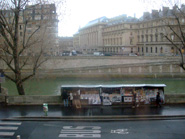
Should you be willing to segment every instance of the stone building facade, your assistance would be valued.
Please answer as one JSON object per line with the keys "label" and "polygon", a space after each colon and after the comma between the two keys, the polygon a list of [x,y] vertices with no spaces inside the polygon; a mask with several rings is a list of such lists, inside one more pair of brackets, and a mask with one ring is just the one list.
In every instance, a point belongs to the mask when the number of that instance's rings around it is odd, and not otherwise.
{"label": "stone building facade", "polygon": [[[45,55],[58,55],[59,50],[58,45],[58,18],[57,16],[55,4],[45,4],[41,5],[37,4],[38,5],[28,5],[20,12],[19,21],[19,37],[18,35],[19,41],[19,48],[21,49],[23,46],[23,42],[27,42],[28,41],[32,46],[27,49],[26,48],[22,54],[23,55],[36,55],[40,52],[41,48],[43,50]],[[4,10],[3,12],[6,18],[6,19],[10,25],[13,21],[14,14],[12,10]],[[3,37],[1,35],[0,37],[0,41],[1,45],[4,45]]]}
{"label": "stone building facade", "polygon": [[[32,33],[37,27],[41,27],[40,28],[36,33],[35,37],[37,37],[41,38],[40,41],[36,47],[38,46],[42,46],[42,50],[43,48],[44,50],[45,55],[58,55],[59,51],[58,32],[58,18],[57,16],[55,4],[46,4],[42,5],[36,5],[26,6],[26,7],[24,11],[24,20],[28,20],[29,22],[28,27],[27,25],[28,33]],[[31,51],[34,53],[37,48],[33,48]]]}
{"label": "stone building facade", "polygon": [[[74,45],[76,49],[85,53],[92,53],[96,51],[100,51],[105,53],[120,54],[126,55],[133,54],[149,56],[161,55],[177,55],[178,53],[175,47],[171,45],[171,44],[164,36],[166,33],[170,38],[174,35],[171,30],[169,30],[168,26],[171,25],[175,28],[178,26],[174,14],[173,16],[173,11],[178,7],[174,6],[172,10],[167,7],[163,7],[162,10],[152,10],[151,14],[150,12],[145,12],[142,17],[138,19],[134,17],[128,17],[125,15],[118,16],[113,18],[109,18],[103,17],[97,19],[89,22],[86,26],[80,29],[78,34],[75,34]],[[185,20],[183,15],[180,19],[180,23],[183,30],[185,27]],[[179,45],[180,41],[175,37],[174,40],[175,44]],[[185,11],[185,5],[181,5],[181,11]],[[182,49],[183,54],[185,49]]]}
{"label": "stone building facade", "polygon": [[59,53],[61,56],[63,52],[69,51],[69,52],[73,50],[74,50],[73,43],[73,37],[59,37]]}

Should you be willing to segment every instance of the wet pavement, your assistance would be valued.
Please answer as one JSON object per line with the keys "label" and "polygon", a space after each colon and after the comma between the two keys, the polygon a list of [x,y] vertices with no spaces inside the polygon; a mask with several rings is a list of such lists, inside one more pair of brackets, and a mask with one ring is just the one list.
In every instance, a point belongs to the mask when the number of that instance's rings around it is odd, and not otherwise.
{"label": "wet pavement", "polygon": [[[185,117],[185,104],[178,104],[174,105],[164,105],[160,108],[157,108],[154,106],[147,105],[138,107],[139,108],[133,108],[130,106],[89,106],[83,107],[78,109],[74,107],[65,107],[58,105],[49,105],[48,117],[54,117],[73,116],[88,116],[86,117],[93,116],[143,116],[150,115],[150,116],[154,115],[163,116],[180,115],[184,115]],[[10,118],[15,117],[41,117],[46,115],[43,111],[43,106],[41,105],[15,106],[10,106],[0,105],[0,119]]]}

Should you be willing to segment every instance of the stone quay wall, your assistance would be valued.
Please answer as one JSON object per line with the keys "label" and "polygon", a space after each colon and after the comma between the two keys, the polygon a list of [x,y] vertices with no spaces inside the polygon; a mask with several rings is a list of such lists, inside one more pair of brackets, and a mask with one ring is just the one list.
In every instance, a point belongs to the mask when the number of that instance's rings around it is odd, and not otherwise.
{"label": "stone quay wall", "polygon": [[[0,95],[0,102],[2,103],[6,103],[8,105],[42,105],[44,103],[48,103],[50,105],[63,105],[62,97],[58,95],[59,96],[36,96],[38,95],[32,96],[4,96]],[[165,94],[165,104],[176,104],[185,103],[185,94]],[[87,104],[83,104],[81,105],[85,105]]]}
{"label": "stone quay wall", "polygon": [[[125,77],[152,77],[156,78],[161,77],[185,77],[185,71],[181,68],[179,66],[180,57],[144,57],[138,56],[134,57],[116,56],[69,56],[67,57],[55,57],[51,58],[42,65],[39,69],[37,73],[37,77],[58,77],[62,76],[75,77],[102,77],[109,76],[120,77],[124,76]],[[6,73],[12,74],[11,69],[10,71],[4,62],[0,61],[0,65],[2,69],[4,69]],[[23,73],[25,74],[29,74],[31,70],[32,65],[30,59],[30,63],[24,68]]]}
{"label": "stone quay wall", "polygon": [[52,59],[48,61],[41,68],[38,72],[37,76],[45,77],[46,74],[48,78],[49,77],[58,77],[62,76],[73,77],[111,77],[109,76],[116,77],[148,77],[152,78],[165,77],[185,77],[185,71],[181,68],[179,66],[179,58],[177,57],[122,57],[118,57],[114,56],[116,57],[83,57],[77,58],[74,57],[58,59]]}

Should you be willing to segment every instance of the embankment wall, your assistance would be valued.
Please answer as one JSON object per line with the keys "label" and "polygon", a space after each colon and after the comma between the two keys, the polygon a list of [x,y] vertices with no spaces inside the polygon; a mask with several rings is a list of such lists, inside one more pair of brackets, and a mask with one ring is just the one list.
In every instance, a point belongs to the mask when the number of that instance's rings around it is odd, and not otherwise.
{"label": "embankment wall", "polygon": [[[0,102],[3,102],[9,105],[42,105],[44,103],[48,103],[50,105],[63,105],[62,98],[61,96],[0,96]],[[165,94],[165,103],[168,104],[174,104],[185,103],[185,94]]]}
{"label": "embankment wall", "polygon": [[[69,77],[94,77],[109,76],[113,76],[138,77],[152,77],[156,78],[161,77],[185,77],[185,71],[180,67],[179,66],[179,57],[127,57],[121,56],[101,57],[85,56],[87,57],[80,56],[76,56],[78,57],[64,57],[52,58],[47,61],[41,66],[37,72],[36,78],[37,77],[61,77],[65,76]],[[30,74],[32,65],[30,62],[23,70],[23,74]],[[8,73],[13,75],[6,65],[6,64],[1,61],[0,60],[0,65],[2,69],[3,69]]]}

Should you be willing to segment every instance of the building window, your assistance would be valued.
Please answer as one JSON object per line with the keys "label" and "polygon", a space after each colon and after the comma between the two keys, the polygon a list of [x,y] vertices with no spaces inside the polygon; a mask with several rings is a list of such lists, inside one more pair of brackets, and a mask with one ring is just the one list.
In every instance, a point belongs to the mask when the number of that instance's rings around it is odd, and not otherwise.
{"label": "building window", "polygon": [[142,54],[144,50],[142,46]]}
{"label": "building window", "polygon": [[156,32],[157,34],[158,30],[156,27]]}
{"label": "building window", "polygon": [[122,45],[122,38],[120,38],[120,45]]}
{"label": "building window", "polygon": [[138,52],[140,52],[140,48],[138,46]]}
{"label": "building window", "polygon": [[133,53],[133,48],[131,48],[131,53]]}
{"label": "building window", "polygon": [[148,53],[148,47],[146,47],[146,53]]}
{"label": "building window", "polygon": [[138,36],[138,42],[140,42],[140,36]]}
{"label": "building window", "polygon": [[149,36],[151,37],[151,42],[153,42],[153,35]]}
{"label": "building window", "polygon": [[163,53],[163,48],[161,46],[160,52]]}
{"label": "building window", "polygon": [[22,30],[22,26],[20,24],[20,30]]}
{"label": "building window", "polygon": [[30,28],[33,26],[30,24],[28,24],[27,27]]}
{"label": "building window", "polygon": [[142,35],[142,42],[144,42],[144,35]]}
{"label": "building window", "polygon": [[130,39],[130,45],[134,44],[133,43],[133,39],[131,37]]}
{"label": "building window", "polygon": [[182,23],[184,23],[185,21],[183,17],[182,19]]}
{"label": "building window", "polygon": [[157,53],[157,46],[155,49],[155,53]]}
{"label": "building window", "polygon": [[164,37],[163,33],[160,34],[161,41],[163,41]]}
{"label": "building window", "polygon": [[146,42],[148,42],[148,35],[146,35]]}
{"label": "building window", "polygon": [[153,53],[153,50],[151,46],[151,53]]}
{"label": "building window", "polygon": [[158,35],[156,33],[155,37],[157,43],[158,41]]}

